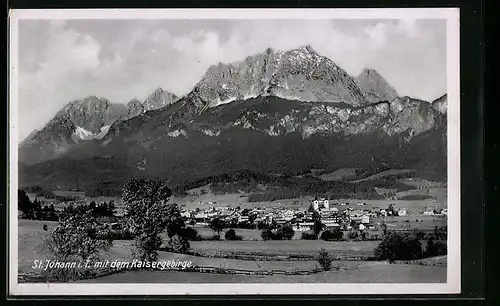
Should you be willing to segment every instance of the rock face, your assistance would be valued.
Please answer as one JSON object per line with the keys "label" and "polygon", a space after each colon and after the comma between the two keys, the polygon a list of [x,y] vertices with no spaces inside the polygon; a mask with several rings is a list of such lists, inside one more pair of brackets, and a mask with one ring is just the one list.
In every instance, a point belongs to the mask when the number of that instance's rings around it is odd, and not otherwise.
{"label": "rock face", "polygon": [[367,100],[374,102],[386,100],[393,100],[397,98],[398,94],[394,88],[374,69],[365,68],[357,78],[357,83]]}
{"label": "rock face", "polygon": [[176,95],[168,91],[163,90],[162,88],[158,88],[145,100],[143,104],[144,108],[144,111],[154,110],[162,108],[166,106],[167,105],[171,104],[179,99]]}
{"label": "rock face", "polygon": [[444,94],[444,95],[433,101],[431,104],[433,108],[442,114],[446,114],[447,112],[447,94]]}
{"label": "rock face", "polygon": [[291,100],[333,102],[344,102],[354,105],[361,105],[366,104],[366,100],[354,79],[332,61],[326,57],[320,55],[309,46],[306,46],[286,51],[276,51],[270,48],[262,53],[247,57],[244,61],[228,64],[221,63],[210,67],[203,78],[195,87],[192,94],[202,101],[211,106],[215,106],[236,100],[240,100],[263,95],[271,95]]}
{"label": "rock face", "polygon": [[57,113],[55,117],[40,131],[34,131],[20,144],[19,155],[20,161],[30,164],[54,158],[63,154],[82,141],[101,139],[108,133],[110,127],[116,122],[125,121],[142,114],[147,111],[156,110],[171,104],[174,101],[178,99],[175,95],[162,89],[156,89],[143,103],[136,99],[129,101],[127,105],[115,103],[111,103],[108,99],[94,96],[90,96],[80,100],[71,101]]}
{"label": "rock face", "polygon": [[39,161],[56,157],[66,152],[75,144],[83,140],[98,139],[105,135],[111,125],[127,111],[126,105],[120,104],[113,104],[107,99],[94,96],[90,96],[81,100],[71,101],[57,113],[55,117],[41,130],[35,133],[21,144],[19,151],[19,159],[28,163]]}
{"label": "rock face", "polygon": [[144,105],[138,100],[137,99],[133,99],[127,103],[127,109],[126,113],[121,117],[124,119],[129,119],[141,114],[144,113],[145,109]]}

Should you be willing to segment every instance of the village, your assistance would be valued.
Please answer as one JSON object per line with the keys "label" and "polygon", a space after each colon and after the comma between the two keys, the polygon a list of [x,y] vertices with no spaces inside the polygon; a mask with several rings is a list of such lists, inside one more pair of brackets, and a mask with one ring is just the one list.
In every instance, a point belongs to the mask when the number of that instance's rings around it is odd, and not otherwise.
{"label": "village", "polygon": [[[324,226],[325,230],[332,230],[337,228],[344,231],[355,230],[368,230],[379,231],[381,223],[380,220],[386,217],[404,217],[408,215],[406,208],[397,208],[394,204],[390,204],[385,208],[379,207],[363,208],[368,205],[363,202],[356,203],[332,201],[327,199],[317,198],[312,201],[308,209],[296,209],[273,207],[246,209],[241,209],[240,207],[218,206],[216,202],[199,203],[208,207],[204,209],[199,208],[188,210],[183,210],[181,214],[188,224],[200,226],[208,226],[213,218],[218,218],[227,224],[231,224],[243,228],[254,228],[260,225],[269,226],[273,224],[277,226],[287,224],[291,224],[294,231],[303,232],[311,231],[314,225],[314,215],[319,216],[321,222]],[[422,211],[418,215],[439,216],[447,216],[447,209],[436,208]]]}

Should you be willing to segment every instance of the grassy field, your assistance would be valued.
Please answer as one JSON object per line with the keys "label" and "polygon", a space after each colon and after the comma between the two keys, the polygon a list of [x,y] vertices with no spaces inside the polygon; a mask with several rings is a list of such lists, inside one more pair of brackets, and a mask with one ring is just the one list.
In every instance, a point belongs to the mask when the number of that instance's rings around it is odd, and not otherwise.
{"label": "grassy field", "polygon": [[404,229],[427,230],[431,230],[435,228],[435,226],[442,227],[447,225],[447,217],[439,215],[406,215],[408,216],[394,217],[377,217],[371,218],[370,222],[373,224],[380,224],[384,222],[388,225],[388,230],[395,229]]}
{"label": "grassy field", "polygon": [[320,175],[318,177],[325,181],[333,181],[340,180],[344,178],[348,178],[356,176],[356,168],[341,168],[331,172],[327,173],[323,173]]}
{"label": "grassy field", "polygon": [[94,279],[81,281],[85,283],[125,283],[129,282],[136,283],[299,283],[409,283],[442,283],[446,282],[446,267],[437,267],[413,265],[395,264],[389,264],[385,262],[365,262],[346,270],[333,271],[307,275],[283,275],[261,276],[218,274],[166,271],[130,271]]}
{"label": "grassy field", "polygon": [[370,241],[348,242],[343,241],[339,242],[328,242],[320,240],[290,240],[288,241],[192,241],[191,248],[195,251],[202,252],[206,254],[217,254],[217,252],[242,253],[253,253],[278,255],[301,254],[315,255],[322,247],[333,255],[340,256],[371,256],[375,247],[380,243],[376,241]]}
{"label": "grassy field", "polygon": [[[334,261],[333,265],[341,269],[336,272],[322,272],[314,275],[294,276],[246,276],[238,275],[194,273],[167,271],[131,271],[86,281],[85,282],[157,282],[174,283],[191,282],[195,283],[212,282],[216,283],[231,282],[325,282],[350,282],[354,283],[373,282],[446,282],[446,267],[434,267],[411,264],[388,264],[384,262],[349,261]],[[305,241],[297,240],[293,241],[209,241],[191,242],[192,250],[202,252],[206,254],[215,254],[221,251],[239,253],[250,253],[273,254],[277,256],[291,254],[316,254],[320,248],[326,248],[332,255],[341,256],[370,256],[378,242],[341,242]],[[316,267],[316,262],[312,260],[295,261],[285,260],[279,260],[261,261],[203,257],[159,251],[159,261],[174,260],[191,261],[193,265],[228,269],[263,270],[279,270],[292,271],[296,269],[303,270],[308,270]],[[48,232],[42,230],[43,224],[47,224],[49,229],[54,228],[57,223],[44,221],[19,220],[19,237],[18,241],[19,261],[18,273],[29,272],[35,272],[32,267],[34,260],[42,260],[50,258],[39,250],[39,245]],[[109,251],[100,253],[100,260],[108,260],[131,261],[132,241],[126,241],[116,240]]]}
{"label": "grassy field", "polygon": [[388,176],[402,174],[410,173],[414,172],[414,170],[402,169],[387,169],[389,170],[382,171],[378,173],[372,175],[362,179],[356,180],[351,181],[355,183],[356,183],[364,181],[382,178]]}

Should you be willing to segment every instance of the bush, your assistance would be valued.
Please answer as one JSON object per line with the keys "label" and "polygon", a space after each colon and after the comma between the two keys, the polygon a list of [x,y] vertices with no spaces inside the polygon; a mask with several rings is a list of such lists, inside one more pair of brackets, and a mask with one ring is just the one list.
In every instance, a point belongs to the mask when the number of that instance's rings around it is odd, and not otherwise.
{"label": "bush", "polygon": [[329,230],[323,232],[319,238],[325,241],[339,241],[343,240],[343,232],[338,228],[335,229],[331,231]]}
{"label": "bush", "polygon": [[216,234],[213,235],[208,237],[203,238],[205,239],[203,240],[210,241],[219,241],[220,239],[220,235]]}
{"label": "bush", "polygon": [[325,249],[321,249],[318,253],[316,260],[323,269],[325,271],[329,271],[331,268],[332,258],[329,254]]}
{"label": "bush", "polygon": [[266,229],[261,232],[261,236],[263,240],[271,240],[273,235],[272,231],[270,229]]}
{"label": "bush", "polygon": [[422,247],[420,241],[413,235],[403,234],[392,232],[387,234],[379,245],[374,251],[375,257],[379,260],[383,260],[387,259],[391,262],[395,260],[408,260],[417,259],[422,257]]}
{"label": "bush", "polygon": [[295,233],[295,232],[290,224],[285,224],[285,225],[278,229],[276,235],[281,238],[279,240],[283,239],[287,240],[291,240],[293,237]]}
{"label": "bush", "polygon": [[43,224],[43,230],[46,231],[48,230],[48,228],[47,224]]}
{"label": "bush", "polygon": [[428,257],[446,255],[447,253],[447,244],[443,242],[439,241],[435,241],[434,239],[429,239],[428,238],[425,252],[425,256]]}
{"label": "bush", "polygon": [[414,233],[413,233],[418,240],[424,240],[426,236],[426,235],[423,231],[417,230],[415,230]]}
{"label": "bush", "polygon": [[201,234],[200,236],[197,231],[191,227],[186,227],[188,228],[185,228],[182,234],[182,236],[186,238],[189,241],[198,241],[202,240]]}
{"label": "bush", "polygon": [[234,229],[229,229],[225,234],[225,239],[228,240],[243,240],[241,236],[237,235]]}
{"label": "bush", "polygon": [[190,244],[187,238],[180,235],[176,235],[169,239],[169,245],[172,250],[177,253],[186,253],[190,247]]}
{"label": "bush", "polygon": [[224,221],[217,217],[216,217],[212,219],[209,224],[209,227],[213,230],[218,234],[223,230],[226,225]]}
{"label": "bush", "polygon": [[268,225],[266,223],[262,222],[258,222],[257,225],[257,229],[260,230],[268,229]]}
{"label": "bush", "polygon": [[348,232],[348,238],[351,240],[359,240],[360,236],[359,238],[359,233],[356,231],[352,231],[352,230]]}
{"label": "bush", "polygon": [[312,233],[309,233],[305,232],[301,234],[301,239],[304,240],[316,240],[318,238],[316,234]]}
{"label": "bush", "polygon": [[126,230],[122,230],[118,231],[110,231],[109,235],[109,239],[114,240],[132,240],[134,239],[134,235],[128,231]]}

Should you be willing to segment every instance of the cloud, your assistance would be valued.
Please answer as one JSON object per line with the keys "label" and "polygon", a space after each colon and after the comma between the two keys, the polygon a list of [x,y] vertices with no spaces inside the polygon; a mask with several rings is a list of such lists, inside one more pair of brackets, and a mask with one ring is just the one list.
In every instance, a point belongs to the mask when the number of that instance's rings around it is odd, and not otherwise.
{"label": "cloud", "polygon": [[356,75],[365,67],[375,68],[402,94],[431,100],[443,93],[446,87],[446,50],[445,23],[416,20],[345,20],[341,21],[323,20],[190,20],[148,21],[128,20],[80,21],[20,22],[20,58],[19,101],[21,116],[21,139],[29,134],[33,128],[41,128],[61,108],[69,101],[91,95],[105,96],[112,101],[125,103],[133,98],[145,99],[157,86],[172,91],[178,95],[186,94],[204,74],[208,67],[219,62],[231,62],[243,60],[246,56],[262,52],[268,47],[283,50],[309,44],[319,53],[330,58],[352,75]]}

